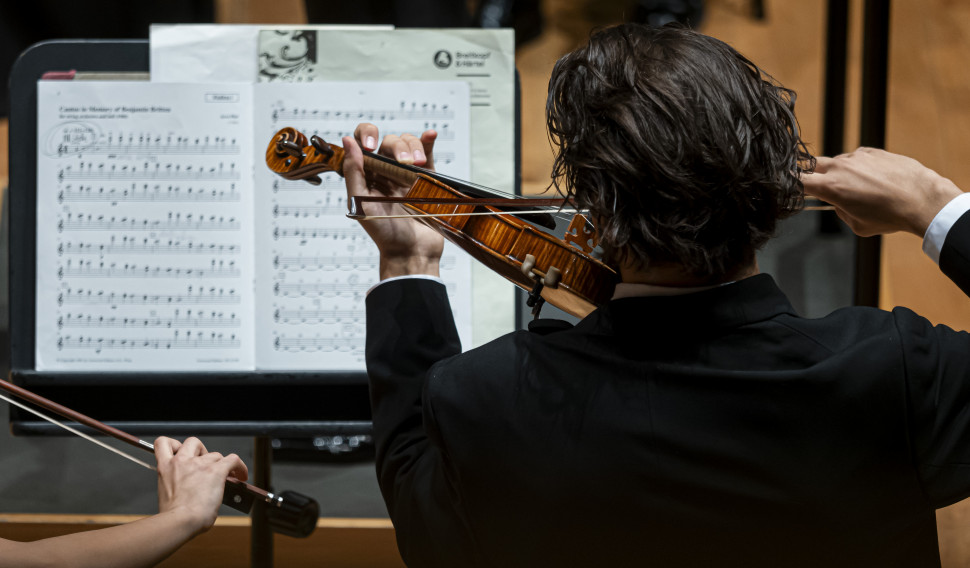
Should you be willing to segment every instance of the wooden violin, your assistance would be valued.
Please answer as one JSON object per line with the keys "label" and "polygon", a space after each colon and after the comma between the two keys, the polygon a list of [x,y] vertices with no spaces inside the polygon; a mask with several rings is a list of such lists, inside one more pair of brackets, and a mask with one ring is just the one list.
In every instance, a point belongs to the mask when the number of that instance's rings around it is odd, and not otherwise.
{"label": "wooden violin", "polygon": [[[316,500],[290,490],[275,494],[230,476],[226,481],[223,504],[244,513],[249,513],[254,503],[258,501],[265,504],[265,511],[270,527],[276,532],[295,537],[308,537],[315,529],[319,512],[319,507]],[[135,447],[154,453],[154,445],[135,436],[103,423],[0,378],[0,390],[6,391],[41,408]],[[0,395],[3,400],[54,424],[74,434],[150,469],[156,468],[128,454],[105,444],[67,425],[52,419],[46,415],[4,396]]]}
{"label": "wooden violin", "polygon": [[[552,229],[556,225],[549,214],[515,211],[523,207],[550,207],[561,209],[564,204],[562,199],[508,199],[496,197],[483,188],[443,176],[434,171],[399,163],[387,157],[364,151],[364,170],[411,187],[403,198],[356,196],[350,199],[348,217],[359,220],[378,219],[363,214],[363,202],[397,202],[407,212],[434,229],[488,267],[530,293],[529,302],[536,317],[543,300],[580,319],[610,299],[618,279],[616,271],[591,255],[596,243],[595,233],[583,215],[574,215],[564,238],[558,238],[536,227],[534,223]],[[320,184],[319,174],[330,171],[343,175],[344,151],[342,147],[327,143],[317,136],[308,137],[292,128],[283,128],[273,137],[266,151],[266,163],[271,170],[287,179]]]}

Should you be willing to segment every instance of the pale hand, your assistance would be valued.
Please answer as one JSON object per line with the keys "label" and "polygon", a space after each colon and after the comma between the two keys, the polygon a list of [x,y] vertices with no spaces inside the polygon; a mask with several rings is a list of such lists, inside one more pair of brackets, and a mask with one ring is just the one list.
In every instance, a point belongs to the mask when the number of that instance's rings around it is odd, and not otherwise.
{"label": "pale hand", "polygon": [[807,194],[817,197],[833,205],[839,217],[859,236],[868,236],[903,231],[922,237],[935,216],[948,202],[962,193],[955,184],[911,158],[878,149],[864,147],[832,158],[818,157],[815,172],[801,176]]}
{"label": "pale hand", "polygon": [[[443,249],[443,238],[437,232],[416,219],[396,218],[386,219],[362,220],[361,224],[374,241],[380,252],[380,279],[416,274],[439,275],[439,262]],[[403,197],[410,188],[396,183],[380,176],[364,173],[362,148],[374,151],[378,137],[378,129],[374,124],[362,123],[356,128],[354,138],[344,136],[343,145],[346,152],[343,167],[348,196],[388,196]],[[437,133],[430,130],[423,133],[420,138],[407,134],[401,136],[387,135],[382,142],[377,152],[403,163],[433,169],[433,148]],[[367,216],[400,215],[407,213],[400,204],[365,203],[364,212]]]}
{"label": "pale hand", "polygon": [[239,457],[234,454],[224,456],[217,452],[208,452],[200,440],[188,437],[183,444],[171,438],[159,437],[154,443],[158,472],[159,513],[171,512],[184,515],[196,533],[205,531],[214,524],[223,496],[226,479],[230,475],[241,481],[248,479],[248,469]]}

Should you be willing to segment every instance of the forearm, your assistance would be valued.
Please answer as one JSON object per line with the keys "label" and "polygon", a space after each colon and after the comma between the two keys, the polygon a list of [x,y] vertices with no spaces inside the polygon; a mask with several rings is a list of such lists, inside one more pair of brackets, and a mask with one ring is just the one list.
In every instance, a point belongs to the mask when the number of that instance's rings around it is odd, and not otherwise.
{"label": "forearm", "polygon": [[[378,468],[391,464],[386,460],[396,447],[414,448],[416,443],[425,443],[427,436],[422,424],[422,394],[426,373],[434,363],[460,352],[460,346],[444,285],[423,279],[407,279],[397,282],[384,283],[372,289],[367,299],[367,326],[366,355],[370,389],[375,441],[378,453]],[[393,471],[386,471],[385,475],[393,478]]]}
{"label": "forearm", "polygon": [[397,256],[382,254],[380,258],[379,273],[380,280],[404,276],[427,276],[440,277],[439,270],[440,256]]}
{"label": "forearm", "polygon": [[170,511],[128,523],[108,528],[71,534],[29,542],[19,542],[0,540],[0,568],[31,568],[35,567],[68,568],[133,568],[154,566],[169,556],[201,530],[199,523],[176,511]]}

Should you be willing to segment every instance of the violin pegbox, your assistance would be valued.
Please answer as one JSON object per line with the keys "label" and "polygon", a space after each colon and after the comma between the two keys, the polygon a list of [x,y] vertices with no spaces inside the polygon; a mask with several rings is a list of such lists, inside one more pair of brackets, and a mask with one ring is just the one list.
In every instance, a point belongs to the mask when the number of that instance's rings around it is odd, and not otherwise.
{"label": "violin pegbox", "polygon": [[304,134],[290,127],[279,130],[269,144],[266,154],[266,163],[271,170],[287,179],[294,180],[304,180],[318,186],[321,182],[319,174],[333,171],[341,174],[344,153],[343,148],[327,143],[321,138],[315,135],[310,138],[309,142]]}

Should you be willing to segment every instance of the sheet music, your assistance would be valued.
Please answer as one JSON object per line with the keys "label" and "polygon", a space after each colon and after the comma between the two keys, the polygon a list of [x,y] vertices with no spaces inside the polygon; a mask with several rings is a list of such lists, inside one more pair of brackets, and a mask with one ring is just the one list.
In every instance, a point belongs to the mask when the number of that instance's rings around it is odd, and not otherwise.
{"label": "sheet music", "polygon": [[[260,164],[255,172],[257,258],[256,263],[256,337],[257,367],[268,369],[364,369],[365,291],[378,281],[378,251],[358,222],[347,219],[346,192],[342,176],[323,173],[321,185],[284,180]],[[256,139],[269,142],[277,130],[288,125],[310,136],[315,134],[336,145],[363,120],[383,126],[382,134],[418,132],[434,127],[439,133],[434,152],[436,170],[466,180],[469,176],[469,94],[466,82],[317,82],[310,84],[269,83],[257,85],[254,106]],[[441,266],[463,345],[471,344],[470,289],[471,257],[448,244]]]}
{"label": "sheet music", "polygon": [[190,370],[245,369],[253,367],[253,206],[251,186],[253,158],[250,85],[151,84],[146,82],[40,81],[38,91],[36,366],[37,370]]}
{"label": "sheet music", "polygon": [[[152,82],[196,82],[206,80],[237,80],[297,84],[333,81],[461,81],[469,84],[470,124],[470,181],[501,191],[512,192],[516,184],[515,151],[515,69],[514,32],[510,29],[341,29],[337,27],[303,26],[205,26],[181,25],[152,25],[150,32]],[[481,264],[472,263],[472,315],[474,324],[472,340],[462,344],[466,348],[481,345],[516,328],[514,285]],[[242,53],[254,58],[249,66],[237,58]],[[227,58],[240,64],[226,66]]]}

